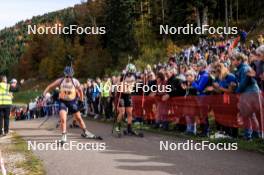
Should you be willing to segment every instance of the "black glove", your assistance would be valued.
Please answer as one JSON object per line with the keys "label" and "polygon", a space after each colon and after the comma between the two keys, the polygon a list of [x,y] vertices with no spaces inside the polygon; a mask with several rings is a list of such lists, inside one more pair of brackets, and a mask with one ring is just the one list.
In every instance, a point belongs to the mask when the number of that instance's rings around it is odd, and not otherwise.
{"label": "black glove", "polygon": [[79,112],[80,110],[81,112],[85,110],[85,105],[83,101],[79,100],[78,103]]}

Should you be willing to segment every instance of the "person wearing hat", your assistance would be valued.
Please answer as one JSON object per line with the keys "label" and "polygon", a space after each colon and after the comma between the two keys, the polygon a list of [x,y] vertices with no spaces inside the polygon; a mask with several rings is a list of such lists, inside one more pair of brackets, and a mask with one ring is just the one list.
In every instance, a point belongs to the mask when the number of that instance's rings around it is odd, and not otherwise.
{"label": "person wearing hat", "polygon": [[82,107],[84,103],[83,102],[84,98],[82,89],[80,84],[78,80],[74,78],[73,79],[74,72],[72,67],[68,66],[64,68],[64,77],[58,79],[52,83],[44,90],[43,95],[44,96],[52,89],[59,87],[59,112],[61,129],[62,135],[61,142],[62,144],[66,142],[67,140],[67,131],[66,127],[67,115],[69,113],[73,114],[73,115],[80,125],[80,127],[83,131],[84,132],[80,135],[85,138],[94,139],[98,138],[98,137],[91,133],[86,129],[86,126],[81,116],[80,110]]}
{"label": "person wearing hat", "polygon": [[[12,99],[13,97],[12,92],[11,94],[12,88],[11,89],[10,84],[7,83],[7,77],[5,76],[1,76],[0,83],[0,136],[3,136],[8,134],[9,132],[9,121],[10,111],[12,103]],[[14,86],[15,84],[11,85]]]}

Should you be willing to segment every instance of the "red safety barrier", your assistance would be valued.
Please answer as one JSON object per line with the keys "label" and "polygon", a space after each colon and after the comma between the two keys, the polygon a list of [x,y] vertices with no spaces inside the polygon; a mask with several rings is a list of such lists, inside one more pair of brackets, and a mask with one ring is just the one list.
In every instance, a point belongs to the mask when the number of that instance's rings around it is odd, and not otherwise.
{"label": "red safety barrier", "polygon": [[162,101],[161,97],[139,96],[132,96],[133,104],[133,117],[142,117],[146,120],[173,121],[184,123],[187,116],[198,124],[203,123],[208,116],[214,118],[215,122],[222,125],[229,127],[242,128],[250,128],[257,131],[263,130],[264,122],[263,110],[264,106],[263,97],[264,93],[259,94],[255,93],[249,93],[245,94],[239,94],[241,95],[233,94],[216,95],[200,96],[173,97],[166,101]]}

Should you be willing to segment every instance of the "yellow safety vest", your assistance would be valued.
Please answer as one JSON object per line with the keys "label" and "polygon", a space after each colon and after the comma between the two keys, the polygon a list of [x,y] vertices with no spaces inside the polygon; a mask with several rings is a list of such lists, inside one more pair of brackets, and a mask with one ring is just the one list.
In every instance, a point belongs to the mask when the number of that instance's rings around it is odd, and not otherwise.
{"label": "yellow safety vest", "polygon": [[111,88],[111,82],[107,82],[103,83],[101,87],[102,87],[102,96],[105,97],[109,97],[110,96]]}
{"label": "yellow safety vest", "polygon": [[9,91],[10,89],[10,85],[6,83],[1,82],[0,85],[0,105],[12,105],[12,95]]}

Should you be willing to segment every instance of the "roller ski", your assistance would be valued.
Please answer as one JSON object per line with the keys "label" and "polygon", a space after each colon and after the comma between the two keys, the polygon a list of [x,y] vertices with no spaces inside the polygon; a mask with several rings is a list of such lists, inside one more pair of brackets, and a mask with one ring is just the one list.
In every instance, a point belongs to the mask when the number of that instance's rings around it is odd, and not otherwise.
{"label": "roller ski", "polygon": [[139,137],[143,138],[144,136],[145,135],[141,132],[139,132],[131,130],[130,131],[128,130],[123,130],[123,134],[126,136],[132,136]]}
{"label": "roller ski", "polygon": [[122,135],[121,130],[119,126],[116,126],[114,129],[114,133],[116,133],[116,135],[118,138],[122,137]]}
{"label": "roller ski", "polygon": [[104,140],[103,139],[101,136],[97,136],[93,134],[86,130],[86,131],[81,134],[82,137],[88,139],[100,140]]}
{"label": "roller ski", "polygon": [[80,127],[75,120],[73,123],[68,126],[71,128],[80,128]]}

